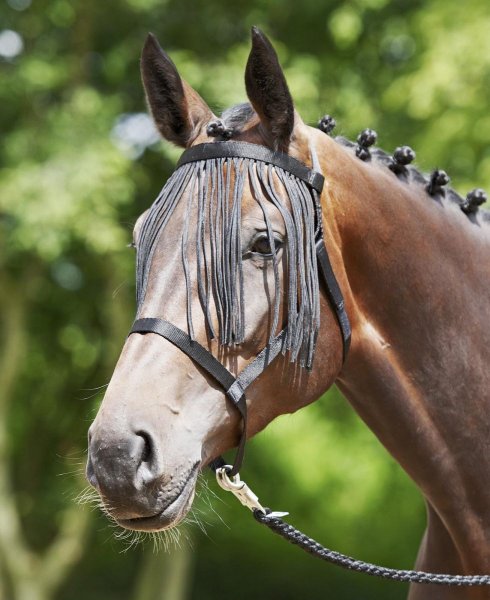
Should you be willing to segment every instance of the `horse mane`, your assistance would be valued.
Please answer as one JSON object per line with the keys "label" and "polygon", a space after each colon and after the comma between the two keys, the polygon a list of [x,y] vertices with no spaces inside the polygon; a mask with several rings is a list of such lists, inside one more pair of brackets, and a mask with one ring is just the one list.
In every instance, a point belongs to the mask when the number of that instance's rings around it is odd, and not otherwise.
{"label": "horse mane", "polygon": [[[415,185],[423,188],[425,193],[430,196],[426,189],[430,183],[430,175],[423,172],[415,166],[409,164],[406,168],[405,182],[410,185]],[[392,161],[392,155],[379,147],[369,150],[374,163],[382,165],[388,169]],[[450,201],[462,208],[466,200],[453,187],[445,186],[442,195]],[[333,140],[344,147],[355,149],[358,144],[342,136],[336,136]],[[490,210],[483,208],[479,208],[478,213],[485,224],[490,224]],[[475,222],[475,213],[471,213],[467,215],[471,221]]]}
{"label": "horse mane", "polygon": [[[412,164],[407,164],[400,169],[397,179],[401,179],[409,185],[419,186],[428,196],[437,197],[444,197],[461,208],[468,206],[468,195],[465,199],[453,188],[446,185],[439,186],[435,193],[430,194],[427,190],[431,183],[431,175],[424,173]],[[246,126],[256,113],[250,103],[245,102],[233,106],[223,111],[220,118],[227,130],[237,133]],[[381,165],[388,169],[393,165],[393,155],[378,147],[372,148],[370,143],[365,149],[364,160]],[[490,210],[476,206],[469,206],[468,219],[475,224],[478,216],[478,222],[486,225],[490,225]],[[357,143],[343,136],[336,136],[332,138],[338,144],[359,154],[359,140],[365,132],[370,132],[376,141],[376,134],[370,130],[364,130],[360,135]],[[319,121],[319,128],[329,134],[335,126],[335,120],[327,115]],[[483,190],[474,190],[471,194],[476,191],[480,192],[480,197],[484,197]],[[433,172],[432,176],[436,173],[446,173],[437,170]]]}

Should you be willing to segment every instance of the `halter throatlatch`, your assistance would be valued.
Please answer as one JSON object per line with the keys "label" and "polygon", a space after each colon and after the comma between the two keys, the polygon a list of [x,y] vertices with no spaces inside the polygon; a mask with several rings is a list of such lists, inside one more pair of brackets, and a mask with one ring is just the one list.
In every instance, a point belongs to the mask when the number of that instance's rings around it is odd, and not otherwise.
{"label": "halter throatlatch", "polygon": [[[175,171],[150,209],[141,229],[137,251],[137,294],[138,316],[145,296],[152,260],[159,237],[181,199],[188,194],[182,233],[182,261],[187,291],[187,333],[162,318],[137,318],[130,333],[155,333],[170,341],[199,365],[219,383],[242,417],[242,433],[231,474],[236,475],[242,462],[246,438],[247,414],[245,390],[280,353],[289,353],[290,362],[299,361],[302,366],[311,370],[320,322],[319,279],[323,280],[325,292],[338,321],[342,337],[344,360],[349,347],[351,332],[342,294],[333,272],[323,238],[320,196],[324,181],[323,176],[287,154],[273,151],[263,146],[244,142],[228,141],[201,144],[183,152]],[[236,377],[205,348],[195,340],[191,302],[194,275],[209,337],[218,339],[221,345],[238,345],[244,341],[245,323],[241,236],[241,201],[244,187],[247,181],[263,215],[270,243],[275,285],[273,315],[268,344]],[[287,259],[287,268],[284,275],[287,294],[287,321],[283,329],[279,330],[281,290],[277,255],[271,223],[264,201],[272,202],[282,216],[286,232],[285,248]],[[196,255],[197,273],[192,273],[188,263],[192,252]],[[221,458],[213,462],[213,468],[224,464]],[[217,321],[217,331],[211,317],[214,309]]]}

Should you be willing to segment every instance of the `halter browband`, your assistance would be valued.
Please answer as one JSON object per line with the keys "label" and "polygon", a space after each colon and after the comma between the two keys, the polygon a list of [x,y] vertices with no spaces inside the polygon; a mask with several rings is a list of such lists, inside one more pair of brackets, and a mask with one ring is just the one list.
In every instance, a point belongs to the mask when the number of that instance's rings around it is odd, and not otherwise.
{"label": "halter browband", "polygon": [[[305,183],[319,194],[312,194],[318,220],[315,244],[319,271],[323,280],[327,297],[338,322],[343,342],[343,361],[350,347],[351,331],[349,320],[345,308],[343,296],[333,271],[324,241],[319,198],[323,188],[324,177],[301,162],[285,153],[273,151],[266,147],[246,142],[227,141],[201,144],[190,148],[183,153],[178,162],[176,170],[187,163],[219,158],[246,158],[277,166]],[[161,318],[142,318],[135,321],[130,333],[154,333],[168,340],[186,354],[220,384],[228,398],[232,401],[242,417],[242,431],[236,455],[230,475],[237,474],[243,461],[246,438],[247,420],[247,408],[245,390],[281,352],[287,332],[287,325],[236,377],[209,351],[178,327]],[[225,464],[222,458],[218,457],[210,465],[214,469]]]}
{"label": "halter browband", "polygon": [[322,174],[314,171],[301,162],[285,153],[273,151],[266,147],[246,142],[224,142],[204,143],[190,148],[182,154],[177,164],[177,169],[187,163],[218,158],[244,158],[256,160],[277,166],[293,175],[297,178],[301,180],[321,194],[324,183],[324,178]]}

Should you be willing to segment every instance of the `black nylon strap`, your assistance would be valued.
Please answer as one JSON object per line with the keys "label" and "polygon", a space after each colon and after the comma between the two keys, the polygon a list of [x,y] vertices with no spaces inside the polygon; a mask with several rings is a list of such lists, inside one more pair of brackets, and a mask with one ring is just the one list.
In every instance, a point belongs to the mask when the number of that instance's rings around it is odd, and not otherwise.
{"label": "black nylon strap", "polygon": [[341,332],[343,343],[343,361],[345,361],[350,346],[351,336],[351,328],[347,313],[345,309],[345,304],[344,299],[333,270],[323,238],[316,241],[316,252],[318,263],[323,280],[325,284],[326,293],[332,308],[336,316]]}
{"label": "black nylon strap", "polygon": [[158,318],[143,318],[135,321],[129,334],[136,333],[146,333],[150,332],[155,333],[166,339],[172,343],[194,360],[223,387],[226,392],[235,382],[235,378],[210,352],[197,342],[192,340],[187,333],[164,319]]}
{"label": "black nylon strap", "polygon": [[244,390],[253,382],[278,355],[282,351],[283,343],[287,333],[287,328],[285,328],[259,353],[255,359],[244,368],[237,378]]}
{"label": "black nylon strap", "polygon": [[311,187],[321,194],[324,182],[324,178],[322,174],[314,171],[301,162],[285,153],[271,150],[264,146],[245,142],[233,141],[205,143],[194,146],[186,150],[181,156],[177,164],[177,168],[187,163],[217,158],[239,157],[258,160],[270,164],[277,166],[290,173],[299,179],[304,181]]}
{"label": "black nylon strap", "polygon": [[[229,475],[234,476],[239,470],[243,461],[246,439],[247,421],[247,407],[243,384],[239,378],[235,378],[210,352],[197,342],[192,340],[188,334],[168,321],[158,318],[143,318],[135,321],[129,333],[155,333],[171,342],[198,364],[221,385],[225,393],[240,413],[242,420],[242,430],[232,470]],[[264,363],[263,350],[257,358],[248,365],[249,369],[244,379],[246,388],[266,367],[259,368]],[[216,459],[213,463],[216,469],[221,464],[222,459]],[[269,356],[268,364],[272,360]]]}
{"label": "black nylon strap", "polygon": [[[205,348],[197,342],[192,340],[188,334],[173,324],[161,318],[143,318],[135,321],[129,333],[155,333],[172,343],[196,362],[221,385],[225,393],[240,413],[242,420],[242,431],[230,477],[237,474],[243,461],[246,440],[247,420],[247,408],[245,390],[264,370],[277,356],[281,350],[286,333],[286,328],[266,346],[252,362],[248,364],[236,378]],[[211,465],[214,470],[225,463],[219,456]]]}

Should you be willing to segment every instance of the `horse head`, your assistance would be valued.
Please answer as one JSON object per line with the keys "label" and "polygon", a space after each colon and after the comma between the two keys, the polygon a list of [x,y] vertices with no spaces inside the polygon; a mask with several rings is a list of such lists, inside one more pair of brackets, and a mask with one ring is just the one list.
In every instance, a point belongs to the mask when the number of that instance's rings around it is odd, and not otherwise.
{"label": "horse head", "polygon": [[[153,206],[138,219],[133,233],[137,256],[137,318],[160,317],[180,328],[212,354],[234,375],[242,371],[283,328],[287,328],[281,355],[268,366],[247,392],[248,420],[246,436],[251,437],[280,414],[293,412],[314,400],[331,385],[342,367],[342,340],[335,317],[319,283],[314,244],[322,219],[304,186],[300,190],[288,173],[256,161],[233,157],[182,164],[166,184]],[[198,472],[223,452],[237,445],[242,425],[239,414],[220,387],[201,366],[167,340],[152,333],[128,337],[89,435],[88,480],[98,491],[110,515],[125,528],[154,531],[174,526],[184,517],[192,504]],[[141,58],[142,79],[153,118],[164,139],[187,149],[210,143],[245,142],[289,155],[311,168],[317,167],[317,152],[332,140],[319,131],[304,124],[295,108],[274,48],[262,33],[255,29],[244,79],[250,103],[228,109],[218,119],[200,96],[179,75],[175,66],[152,35],[148,36]]]}

